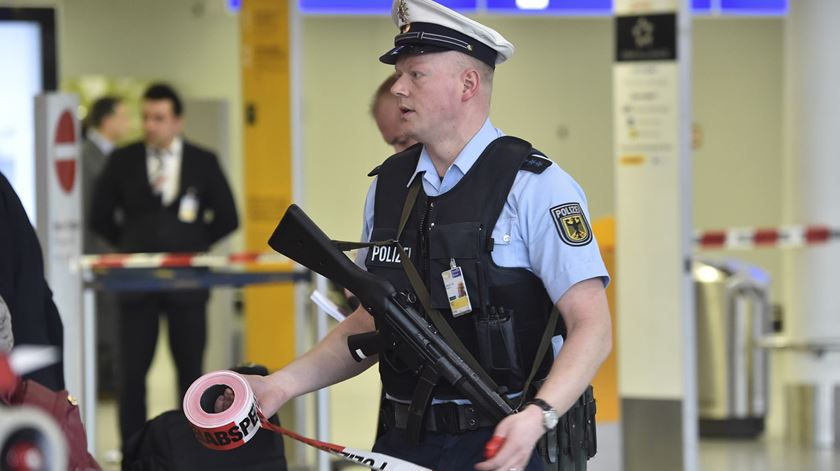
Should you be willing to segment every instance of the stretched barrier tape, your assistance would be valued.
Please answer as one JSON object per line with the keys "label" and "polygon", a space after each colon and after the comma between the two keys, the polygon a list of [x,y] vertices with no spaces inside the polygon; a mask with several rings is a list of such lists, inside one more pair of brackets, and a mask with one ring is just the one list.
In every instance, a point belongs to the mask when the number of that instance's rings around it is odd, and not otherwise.
{"label": "stretched barrier tape", "polygon": [[[205,447],[216,450],[230,450],[244,445],[255,436],[261,427],[293,439],[343,459],[375,470],[416,471],[432,471],[418,465],[383,454],[360,450],[308,438],[268,422],[260,410],[253,392],[245,379],[238,374],[231,371],[219,371],[206,374],[195,381],[187,391],[183,401],[183,409],[187,419],[192,425],[196,437]],[[218,413],[213,412],[216,399],[228,388],[233,392],[234,398],[230,408]]]}
{"label": "stretched barrier tape", "polygon": [[776,228],[754,228],[746,227],[704,231],[695,233],[694,240],[696,248],[703,249],[744,249],[767,248],[799,248],[808,246],[824,244],[840,238],[840,230],[825,226],[815,225],[811,226],[788,226]]}
{"label": "stretched barrier tape", "polygon": [[291,262],[288,258],[279,254],[268,252],[244,252],[227,255],[215,255],[203,253],[142,253],[120,254],[87,255],[81,257],[79,262],[81,267],[94,269],[105,268],[162,268],[191,267],[210,267],[221,268],[236,265],[241,266],[245,265],[280,264]]}
{"label": "stretched barrier tape", "polygon": [[[781,248],[796,248],[827,243],[840,238],[840,229],[827,226],[813,225],[811,226],[788,226],[776,228],[752,228],[748,227],[701,231],[695,231],[693,243],[697,249],[747,249],[776,247]],[[145,253],[88,255],[81,257],[79,263],[82,268],[100,269],[117,268],[158,268],[199,267],[222,268],[233,266],[270,265],[289,263],[288,257],[272,252],[243,252],[226,255],[214,255],[203,253]]]}

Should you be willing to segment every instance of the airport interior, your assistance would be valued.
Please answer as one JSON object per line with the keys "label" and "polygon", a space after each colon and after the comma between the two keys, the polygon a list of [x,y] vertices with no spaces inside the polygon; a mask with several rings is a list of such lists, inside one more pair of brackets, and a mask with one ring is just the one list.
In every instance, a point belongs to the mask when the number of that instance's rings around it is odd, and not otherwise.
{"label": "airport interior", "polygon": [[[0,167],[37,235],[43,267],[33,258],[17,263],[16,229],[0,205],[0,315],[5,297],[13,331],[22,305],[11,291],[33,269],[48,283],[37,292],[58,309],[64,334],[54,350],[19,344],[0,355],[0,470],[118,469],[279,469],[300,470],[425,469],[372,454],[386,399],[377,368],[284,402],[277,415],[282,432],[249,412],[254,401],[240,376],[215,376],[186,392],[179,365],[196,350],[202,374],[257,364],[274,373],[311,349],[350,313],[344,281],[322,277],[313,266],[278,248],[279,221],[294,203],[333,241],[361,240],[372,175],[396,149],[377,121],[377,87],[396,70],[379,59],[412,30],[411,15],[439,11],[431,0],[394,0],[370,0],[0,0]],[[442,4],[479,23],[454,20],[469,36],[490,27],[515,46],[515,53],[494,68],[489,119],[503,134],[525,139],[586,192],[576,216],[543,215],[567,246],[588,244],[607,270],[611,350],[593,378],[596,432],[578,430],[565,419],[573,461],[544,465],[560,471],[827,471],[840,469],[840,321],[840,157],[836,137],[840,131],[840,2],[818,0],[440,0]],[[191,249],[190,234],[165,233],[176,249],[157,250],[138,234],[134,248],[87,250],[90,229],[129,223],[135,181],[155,186],[151,162],[168,165],[152,148],[150,122],[161,99],[177,137],[182,184],[193,154],[211,162],[193,188],[172,187],[178,221],[201,222],[219,233],[212,242]],[[49,371],[60,358],[59,376],[84,433],[29,404],[5,400],[17,372]],[[206,399],[209,389],[228,386],[244,415],[221,423]],[[127,369],[145,369],[146,392],[120,402]],[[103,152],[96,122],[114,117],[119,109],[123,128]],[[125,366],[126,351],[148,344],[150,364]],[[101,151],[100,172],[94,176],[87,149],[95,143]],[[514,218],[496,225],[506,239],[519,228]],[[215,433],[233,419],[240,429],[228,439]],[[403,74],[385,93],[402,99]],[[138,173],[113,162],[138,156]],[[129,308],[145,312],[147,322],[127,321]],[[120,429],[139,413],[143,429]],[[167,90],[177,91],[184,108],[179,114]],[[445,259],[444,280],[459,267]],[[168,204],[166,183],[155,196]],[[138,233],[170,230],[138,225]],[[597,454],[580,457],[597,440]],[[103,97],[116,98],[102,115]],[[587,232],[574,234],[561,220]],[[523,471],[508,464],[493,469]]]}

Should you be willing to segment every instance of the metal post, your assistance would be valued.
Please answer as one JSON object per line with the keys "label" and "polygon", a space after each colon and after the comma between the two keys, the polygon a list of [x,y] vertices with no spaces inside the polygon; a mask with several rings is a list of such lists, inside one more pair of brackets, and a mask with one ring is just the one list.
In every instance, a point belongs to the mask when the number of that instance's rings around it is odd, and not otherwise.
{"label": "metal post", "polygon": [[[330,412],[329,403],[329,394],[327,388],[322,388],[316,392],[316,410],[317,438],[321,441],[329,441],[329,430],[330,426],[329,417]],[[328,334],[328,315],[320,308],[316,308],[316,333],[318,342]],[[330,471],[330,462],[329,455],[325,453],[319,453],[317,456],[318,471]],[[327,279],[319,275],[315,275],[315,285],[317,290],[323,293],[327,292],[328,286]]]}
{"label": "metal post", "polygon": [[88,450],[94,457],[96,453],[96,405],[97,393],[96,324],[96,292],[88,283],[93,281],[93,276],[90,269],[83,269],[83,278],[82,314],[83,334],[83,352],[84,386],[83,396],[81,400],[81,411],[83,415],[88,444]]}

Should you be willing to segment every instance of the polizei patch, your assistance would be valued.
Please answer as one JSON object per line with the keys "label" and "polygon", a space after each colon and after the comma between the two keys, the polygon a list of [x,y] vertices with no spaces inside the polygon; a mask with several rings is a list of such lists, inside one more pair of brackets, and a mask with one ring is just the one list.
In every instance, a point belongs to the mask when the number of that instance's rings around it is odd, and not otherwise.
{"label": "polizei patch", "polygon": [[[369,248],[367,260],[367,265],[371,266],[388,267],[400,267],[401,259],[399,248],[393,245],[386,245],[384,246],[374,246]],[[406,255],[410,258],[411,254],[411,249],[408,247],[404,247]]]}
{"label": "polizei patch", "polygon": [[584,213],[579,203],[567,203],[550,208],[550,213],[559,235],[564,242],[572,246],[582,246],[588,244],[592,239],[591,229]]}

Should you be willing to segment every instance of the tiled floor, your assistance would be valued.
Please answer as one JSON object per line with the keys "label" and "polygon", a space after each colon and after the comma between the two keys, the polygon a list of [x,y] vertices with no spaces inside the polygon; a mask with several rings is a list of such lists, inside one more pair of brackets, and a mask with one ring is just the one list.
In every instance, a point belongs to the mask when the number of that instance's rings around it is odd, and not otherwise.
{"label": "tiled floor", "polygon": [[[749,441],[701,440],[700,445],[700,470],[707,471],[840,471],[840,450],[834,449],[822,450],[810,449],[781,440],[757,440]],[[117,448],[116,423],[116,407],[113,401],[100,403],[97,413],[98,421],[97,458],[105,471],[119,471],[119,464],[106,462],[105,452]]]}
{"label": "tiled floor", "polygon": [[834,449],[815,449],[780,439],[778,440],[728,441],[720,440],[701,440],[700,445],[700,469],[705,471],[840,471],[840,450]]}
{"label": "tiled floor", "polygon": [[[175,384],[175,371],[169,350],[165,342],[159,342],[147,381],[148,411],[150,417],[154,417],[177,406],[177,388]],[[108,461],[113,451],[118,450],[120,445],[119,438],[116,401],[112,400],[100,401],[97,405],[96,418],[96,459],[105,471],[119,470],[119,462]],[[159,338],[167,339],[166,324],[162,323]]]}
{"label": "tiled floor", "polygon": [[[755,440],[700,440],[700,470],[705,471],[840,471],[840,449],[819,450],[778,439],[759,439]],[[169,352],[162,341],[158,347],[148,380],[149,412],[152,417],[176,406],[177,401],[174,380],[174,373]],[[97,425],[96,456],[105,471],[119,470],[119,463],[108,461],[107,453],[118,448],[119,442],[117,430],[116,405],[115,401],[101,401],[97,407]],[[166,339],[166,333],[162,332],[161,337]],[[675,470],[649,470],[653,471],[677,471]]]}

